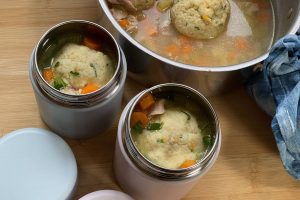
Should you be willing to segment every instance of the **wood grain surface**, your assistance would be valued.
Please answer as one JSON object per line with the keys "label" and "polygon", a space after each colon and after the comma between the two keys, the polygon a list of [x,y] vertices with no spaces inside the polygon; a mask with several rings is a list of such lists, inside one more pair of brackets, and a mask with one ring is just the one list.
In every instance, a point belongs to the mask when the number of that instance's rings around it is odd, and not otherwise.
{"label": "wood grain surface", "polygon": [[[194,200],[198,199],[215,200],[285,200],[300,199],[300,183],[295,180],[287,174],[282,165],[276,145],[270,127],[271,118],[263,113],[246,93],[241,85],[239,87],[225,94],[209,98],[219,117],[222,133],[222,146],[219,158],[212,168],[187,195],[183,200]],[[28,74],[28,63],[31,52],[41,36],[48,28],[62,21],[73,19],[83,19],[97,22],[98,10],[98,2],[94,0],[14,0],[6,1],[2,0],[0,8],[0,123],[0,137],[14,130],[27,127],[38,127],[47,128],[40,118]],[[112,160],[115,142],[117,118],[114,126],[109,131],[91,139],[83,140],[76,140],[66,139],[75,154],[78,163],[79,175],[78,187],[75,195],[75,199],[95,190],[110,189],[120,190],[114,178],[112,170]],[[144,88],[128,78],[123,101],[123,107],[132,96]]]}

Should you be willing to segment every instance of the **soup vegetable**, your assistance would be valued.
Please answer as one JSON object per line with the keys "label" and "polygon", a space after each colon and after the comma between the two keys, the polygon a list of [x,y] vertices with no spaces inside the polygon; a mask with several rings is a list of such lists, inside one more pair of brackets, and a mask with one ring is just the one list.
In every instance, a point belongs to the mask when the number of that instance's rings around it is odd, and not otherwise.
{"label": "soup vegetable", "polygon": [[132,137],[139,152],[152,162],[157,165],[164,168],[172,169],[187,168],[197,163],[210,149],[214,142],[214,138],[212,135],[212,129],[207,117],[203,111],[199,110],[199,106],[181,95],[170,95],[166,97],[155,97],[150,94],[146,94],[138,103],[132,113],[130,124],[131,128]]}
{"label": "soup vegetable", "polygon": [[90,37],[85,37],[78,35],[75,37],[69,37],[68,41],[58,41],[62,44],[57,46],[57,42],[54,42],[55,45],[47,49],[39,64],[44,66],[41,70],[44,79],[54,88],[64,93],[74,95],[81,95],[93,92],[99,89],[107,83],[112,77],[114,73],[114,64],[110,57],[102,52],[103,45],[98,41]]}
{"label": "soup vegetable", "polygon": [[[150,50],[160,55],[179,62],[197,66],[224,66],[237,64],[251,60],[265,53],[270,47],[272,43],[274,30],[273,21],[273,12],[270,0],[156,0],[151,7],[142,8],[136,9],[132,3],[140,0],[108,0],[111,12],[122,28],[128,32],[135,40]],[[127,9],[129,3],[135,9]]]}

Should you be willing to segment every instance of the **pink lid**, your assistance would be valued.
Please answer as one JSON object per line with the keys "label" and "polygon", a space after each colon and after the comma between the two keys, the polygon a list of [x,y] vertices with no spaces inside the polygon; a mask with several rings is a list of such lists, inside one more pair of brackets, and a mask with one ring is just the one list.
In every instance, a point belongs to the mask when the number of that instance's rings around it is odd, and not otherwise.
{"label": "pink lid", "polygon": [[135,200],[126,194],[125,193],[113,190],[101,190],[99,191],[93,192],[86,195],[80,198],[79,200]]}

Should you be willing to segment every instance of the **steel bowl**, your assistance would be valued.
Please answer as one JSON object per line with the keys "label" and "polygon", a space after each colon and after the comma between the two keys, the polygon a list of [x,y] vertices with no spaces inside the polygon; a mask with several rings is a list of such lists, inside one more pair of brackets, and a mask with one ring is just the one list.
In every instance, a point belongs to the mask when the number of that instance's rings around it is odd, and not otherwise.
{"label": "steel bowl", "polygon": [[[174,82],[188,85],[198,90],[207,96],[215,95],[234,87],[240,83],[239,70],[245,68],[252,66],[264,60],[269,55],[269,50],[262,55],[249,61],[234,65],[226,66],[214,67],[196,66],[180,63],[159,55],[145,47],[136,41],[125,31],[122,28],[113,17],[105,0],[99,0],[100,10],[99,23],[112,33],[118,41],[125,53],[128,63],[128,75],[139,82],[148,86],[161,83]],[[274,11],[275,21],[275,26],[273,43],[285,35],[296,33],[300,25],[300,1],[296,0],[271,0]]]}

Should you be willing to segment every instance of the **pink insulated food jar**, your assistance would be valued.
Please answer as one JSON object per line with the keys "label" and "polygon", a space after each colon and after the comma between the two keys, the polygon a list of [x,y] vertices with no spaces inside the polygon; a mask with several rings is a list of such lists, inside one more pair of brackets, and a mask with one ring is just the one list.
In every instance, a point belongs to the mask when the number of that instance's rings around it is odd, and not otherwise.
{"label": "pink insulated food jar", "polygon": [[[127,105],[123,111],[118,124],[118,131],[113,164],[115,175],[118,182],[122,189],[136,200],[155,200],[159,199],[170,200],[180,200],[214,164],[219,154],[221,143],[221,135],[219,123],[216,114],[207,99],[197,91],[187,86],[173,83],[167,83],[152,87],[143,91],[134,97]],[[205,123],[198,124],[199,129],[201,129],[201,141],[196,141],[202,143],[206,142],[207,137],[212,138],[211,145],[201,152],[199,158],[192,166],[180,167],[176,168],[161,166],[159,160],[152,160],[150,153],[145,155],[146,147],[142,148],[138,145],[133,132],[136,126],[132,127],[132,115],[136,109],[140,109],[141,105],[139,104],[149,93],[155,98],[165,98],[174,101],[184,102],[188,107],[192,104],[195,104],[194,109],[196,114],[189,114],[185,111],[177,116],[185,117],[191,121],[195,120],[189,115],[200,117],[199,121],[205,121]],[[156,150],[159,149],[159,145],[168,145],[175,142],[170,137],[166,142],[156,139],[157,143],[151,148]],[[156,137],[150,134],[158,134],[154,131],[150,131],[148,137]],[[153,130],[154,126],[149,126],[144,129]],[[162,126],[167,125],[168,122],[162,122]],[[144,133],[139,132],[138,138]],[[181,138],[185,138],[184,133]],[[210,129],[204,131],[208,127]]]}

